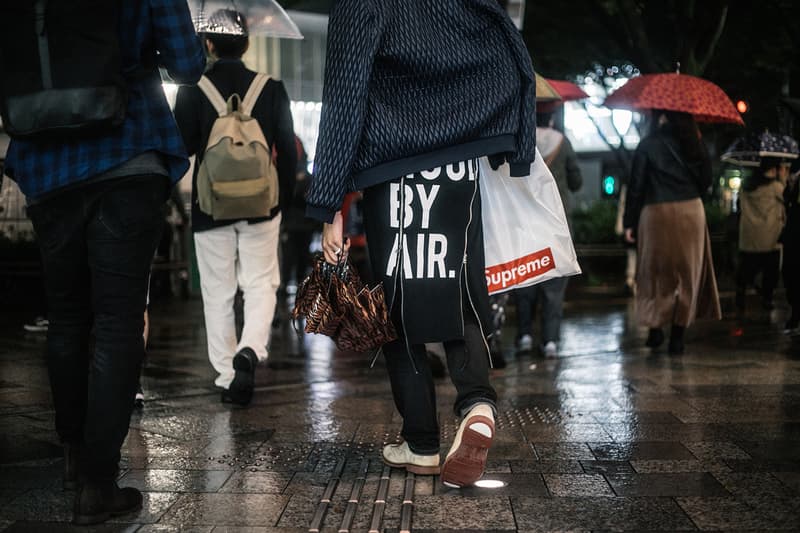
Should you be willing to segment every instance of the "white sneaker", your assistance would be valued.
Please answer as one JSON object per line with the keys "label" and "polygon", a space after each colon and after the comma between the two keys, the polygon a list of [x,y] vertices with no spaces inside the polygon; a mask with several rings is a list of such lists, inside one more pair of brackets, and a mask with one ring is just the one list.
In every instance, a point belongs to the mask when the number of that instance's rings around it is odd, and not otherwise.
{"label": "white sneaker", "polygon": [[37,317],[33,322],[24,324],[23,327],[25,331],[32,332],[47,332],[49,327],[49,321],[45,318],[41,317]]}
{"label": "white sneaker", "polygon": [[480,479],[484,471],[489,449],[491,446],[495,431],[495,424],[493,410],[488,404],[477,404],[464,418],[460,425],[450,450],[447,455],[442,468],[441,479],[445,485],[456,488],[471,485]]}
{"label": "white sneaker", "polygon": [[556,342],[550,341],[544,345],[543,350],[545,357],[552,358],[557,357],[558,354]]}
{"label": "white sneaker", "polygon": [[526,334],[519,338],[518,345],[518,350],[522,352],[524,351],[528,351],[532,350],[533,346],[533,339],[531,335]]}
{"label": "white sneaker", "polygon": [[440,470],[439,464],[440,460],[439,454],[427,455],[422,455],[416,454],[411,450],[406,442],[396,444],[392,444],[386,445],[383,449],[382,455],[384,463],[392,467],[405,469],[410,472],[421,475],[434,475],[439,474]]}

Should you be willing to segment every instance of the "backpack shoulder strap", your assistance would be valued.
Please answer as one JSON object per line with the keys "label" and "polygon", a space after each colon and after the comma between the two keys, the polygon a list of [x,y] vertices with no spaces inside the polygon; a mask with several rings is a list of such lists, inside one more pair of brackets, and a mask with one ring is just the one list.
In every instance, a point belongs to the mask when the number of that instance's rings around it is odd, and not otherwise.
{"label": "backpack shoulder strap", "polygon": [[223,116],[227,114],[227,104],[217,88],[214,85],[204,74],[199,81],[198,86],[208,99],[217,112],[219,116]]}
{"label": "backpack shoulder strap", "polygon": [[257,73],[242,101],[241,111],[250,117],[256,102],[267,82],[271,78],[267,75],[262,73]]}

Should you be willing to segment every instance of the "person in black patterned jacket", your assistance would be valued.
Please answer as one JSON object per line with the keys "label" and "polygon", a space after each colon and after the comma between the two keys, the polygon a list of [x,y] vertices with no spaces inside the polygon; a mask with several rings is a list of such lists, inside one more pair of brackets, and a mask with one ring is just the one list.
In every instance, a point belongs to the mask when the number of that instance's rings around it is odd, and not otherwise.
{"label": "person in black patterned jacket", "polygon": [[[493,164],[509,162],[512,176],[527,176],[535,154],[535,80],[530,57],[516,27],[496,0],[360,0],[339,0],[331,10],[323,105],[313,184],[307,198],[307,215],[323,222],[323,250],[327,261],[334,264],[347,250],[340,210],[344,196],[349,191],[364,190],[364,220],[374,280],[382,281],[400,339],[383,346],[396,406],[403,417],[402,443],[386,445],[382,457],[387,464],[421,474],[440,474],[443,483],[453,486],[471,485],[481,477],[494,432],[496,394],[489,381],[489,355],[486,341],[488,296],[486,287],[477,158],[488,155]],[[463,419],[442,467],[434,387],[424,343],[444,342],[451,378],[458,392],[454,410]]]}

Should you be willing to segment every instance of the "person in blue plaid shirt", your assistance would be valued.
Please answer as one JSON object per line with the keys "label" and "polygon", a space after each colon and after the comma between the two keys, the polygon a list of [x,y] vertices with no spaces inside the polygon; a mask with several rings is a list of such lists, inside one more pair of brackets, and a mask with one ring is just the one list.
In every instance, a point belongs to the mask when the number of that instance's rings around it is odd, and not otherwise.
{"label": "person in blue plaid shirt", "polygon": [[[186,0],[122,0],[119,39],[125,72],[142,72],[127,80],[128,100],[125,124],[101,136],[58,142],[11,141],[5,170],[27,196],[28,210],[40,243],[49,309],[47,358],[56,413],[56,428],[65,447],[65,487],[76,485],[75,521],[82,524],[95,523],[141,507],[142,494],[134,488],[120,489],[116,483],[120,449],[128,431],[134,395],[144,352],[142,333],[149,270],[163,223],[163,209],[171,186],[183,176],[189,166],[184,146],[162,89],[157,65],[164,67],[177,83],[195,84],[205,69],[205,53],[195,32]],[[90,331],[95,330],[94,354],[89,353]]]}

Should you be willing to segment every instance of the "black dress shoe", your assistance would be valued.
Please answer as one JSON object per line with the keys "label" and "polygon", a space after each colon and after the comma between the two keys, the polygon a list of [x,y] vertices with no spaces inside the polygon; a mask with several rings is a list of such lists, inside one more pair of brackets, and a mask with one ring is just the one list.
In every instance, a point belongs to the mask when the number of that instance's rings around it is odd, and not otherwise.
{"label": "black dress shoe", "polygon": [[235,373],[234,378],[227,392],[232,402],[239,405],[246,406],[251,402],[253,394],[255,378],[255,371],[258,363],[258,359],[254,351],[250,348],[242,348],[235,356],[233,360],[233,366]]}
{"label": "black dress shoe", "polygon": [[655,349],[662,345],[664,341],[664,335],[663,331],[659,328],[650,328],[649,332],[648,337],[645,343],[646,346]]}
{"label": "black dress shoe", "polygon": [[112,517],[122,515],[140,510],[142,506],[143,498],[140,491],[131,487],[119,488],[116,481],[104,481],[100,482],[88,481],[80,485],[75,500],[73,522],[78,525],[90,525],[104,522]]}
{"label": "black dress shoe", "polygon": [[75,443],[65,443],[63,446],[64,466],[63,483],[63,490],[75,490],[77,486],[78,473],[77,475],[78,465],[79,445]]}

